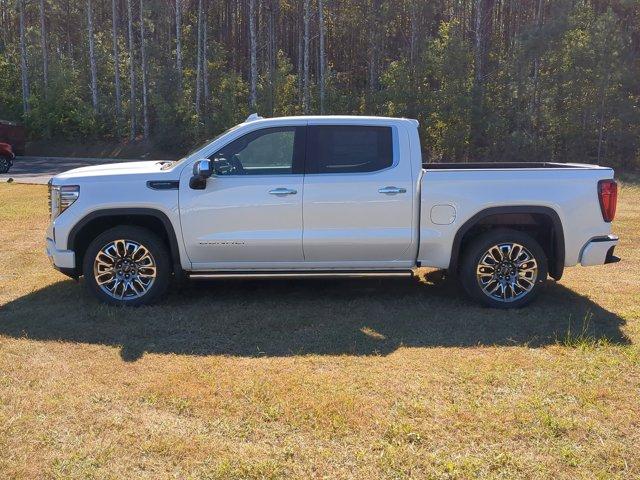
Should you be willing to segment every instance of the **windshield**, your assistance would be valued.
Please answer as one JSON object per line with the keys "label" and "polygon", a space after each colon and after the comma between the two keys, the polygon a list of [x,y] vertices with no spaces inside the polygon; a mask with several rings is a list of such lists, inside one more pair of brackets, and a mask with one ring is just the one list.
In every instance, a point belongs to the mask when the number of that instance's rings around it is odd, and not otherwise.
{"label": "windshield", "polygon": [[215,137],[207,140],[196,147],[191,149],[185,156],[177,160],[170,162],[166,163],[162,168],[164,170],[173,167],[189,158],[190,156],[223,136],[239,127],[241,125],[237,125],[232,127],[221,133]]}

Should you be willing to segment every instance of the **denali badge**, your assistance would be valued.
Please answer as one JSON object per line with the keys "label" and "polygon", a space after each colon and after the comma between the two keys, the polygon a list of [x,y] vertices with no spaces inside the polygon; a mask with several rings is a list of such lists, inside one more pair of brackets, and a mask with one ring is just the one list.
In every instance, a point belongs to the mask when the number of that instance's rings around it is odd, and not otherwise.
{"label": "denali badge", "polygon": [[245,243],[246,242],[238,241],[203,241],[198,243],[201,245],[221,245],[225,246],[230,245],[244,245]]}

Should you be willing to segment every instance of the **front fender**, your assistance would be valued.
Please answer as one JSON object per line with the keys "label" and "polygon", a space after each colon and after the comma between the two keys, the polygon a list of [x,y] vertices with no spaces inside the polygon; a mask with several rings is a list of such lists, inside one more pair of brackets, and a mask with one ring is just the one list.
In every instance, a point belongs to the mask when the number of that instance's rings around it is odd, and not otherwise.
{"label": "front fender", "polygon": [[10,161],[15,159],[15,155],[11,147],[11,145],[7,144],[0,143],[0,156],[10,157]]}

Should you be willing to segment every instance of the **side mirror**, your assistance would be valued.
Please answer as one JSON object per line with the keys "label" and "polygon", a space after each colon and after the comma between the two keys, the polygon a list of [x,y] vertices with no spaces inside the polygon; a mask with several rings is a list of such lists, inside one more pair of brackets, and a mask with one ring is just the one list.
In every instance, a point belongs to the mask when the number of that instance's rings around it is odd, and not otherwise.
{"label": "side mirror", "polygon": [[191,189],[198,189],[202,190],[206,188],[206,182],[207,178],[211,177],[213,173],[212,170],[212,165],[210,159],[202,159],[195,162],[193,168],[193,175],[190,180],[189,184]]}
{"label": "side mirror", "polygon": [[212,168],[212,162],[208,159],[203,159],[196,161],[193,167],[193,175],[205,179],[211,177],[213,173]]}

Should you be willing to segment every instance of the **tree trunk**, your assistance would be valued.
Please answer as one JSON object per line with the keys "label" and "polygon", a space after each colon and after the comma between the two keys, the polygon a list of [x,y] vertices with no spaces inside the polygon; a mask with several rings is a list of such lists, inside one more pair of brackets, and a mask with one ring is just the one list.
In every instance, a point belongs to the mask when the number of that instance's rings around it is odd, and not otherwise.
{"label": "tree trunk", "polygon": [[140,44],[142,68],[142,91],[143,113],[143,136],[146,141],[149,137],[149,127],[148,104],[148,83],[147,78],[148,74],[147,69],[146,47],[144,17],[144,4],[143,0],[140,0]]}
{"label": "tree trunk", "polygon": [[601,161],[601,157],[603,142],[604,134],[605,112],[607,90],[609,85],[610,77],[611,70],[609,68],[605,77],[605,81],[602,89],[599,122],[598,146],[597,149],[597,162],[599,165]]}
{"label": "tree trunk", "polygon": [[87,0],[87,9],[88,29],[89,51],[90,68],[91,78],[91,86],[92,104],[95,115],[98,113],[98,97],[97,74],[97,70],[95,54],[94,38],[93,21],[92,4],[91,0]]}
{"label": "tree trunk", "polygon": [[44,94],[45,98],[49,97],[48,96],[49,74],[48,56],[47,41],[46,22],[45,9],[45,0],[40,0],[40,22],[41,44],[43,67],[43,72]]}
{"label": "tree trunk", "polygon": [[73,52],[73,45],[71,39],[71,17],[72,19],[71,11],[71,7],[70,0],[66,0],[65,5],[65,24],[67,47],[67,53],[72,69],[75,69],[75,64]]}
{"label": "tree trunk", "polygon": [[207,0],[204,11],[203,28],[203,89],[204,97],[205,113],[206,113],[210,98],[209,78],[208,57],[208,8],[209,4]]}
{"label": "tree trunk", "polygon": [[297,54],[298,52],[297,61],[297,73],[298,95],[298,100],[300,105],[304,104],[303,103],[303,61],[304,53],[303,55],[304,46],[303,35],[302,31],[303,31],[302,23],[299,15],[297,19],[298,29],[298,37],[297,39],[298,43]]}
{"label": "tree trunk", "polygon": [[29,101],[30,95],[28,72],[28,66],[25,33],[24,10],[24,0],[19,0],[19,18],[20,40],[21,71],[23,106],[23,112],[26,116],[30,110],[30,105]]}
{"label": "tree trunk", "polygon": [[474,31],[475,36],[474,39],[474,80],[477,85],[481,85],[483,78],[483,54],[482,49],[483,45],[482,18],[483,15],[482,8],[484,0],[475,0],[475,8]]}
{"label": "tree trunk", "polygon": [[[536,52],[534,60],[533,90],[531,115],[533,126],[533,136],[537,141],[539,126],[539,114],[540,110],[539,103],[539,71],[540,57]],[[543,0],[538,0],[538,4],[536,14],[536,20],[538,35],[541,31],[543,22],[542,12],[543,6]]]}
{"label": "tree trunk", "polygon": [[410,21],[410,64],[412,75],[415,74],[416,68],[416,50],[417,40],[418,24],[417,9],[416,0],[411,0],[409,5]]}
{"label": "tree trunk", "polygon": [[128,26],[129,51],[130,89],[130,113],[131,117],[130,124],[130,139],[135,140],[137,128],[136,123],[136,87],[135,76],[134,53],[133,17],[132,14],[131,0],[127,0]]}
{"label": "tree trunk", "polygon": [[603,146],[605,141],[604,137],[606,108],[607,91],[609,86],[612,71],[615,67],[612,63],[612,57],[610,52],[607,52],[606,45],[610,44],[610,38],[606,38],[601,56],[603,60],[603,65],[602,65],[604,77],[600,96],[601,98],[601,102],[599,116],[597,159],[598,165],[602,161],[604,161],[603,154]]}
{"label": "tree trunk", "polygon": [[119,48],[118,47],[118,13],[116,0],[112,0],[112,26],[113,48],[114,70],[115,101],[115,112],[116,128],[118,128],[121,116],[121,96],[120,73]]}
{"label": "tree trunk", "polygon": [[478,156],[477,160],[482,160],[484,156],[484,148],[486,144],[484,123],[486,116],[484,101],[484,84],[487,71],[487,63],[492,27],[492,19],[495,0],[476,0],[475,5],[475,18],[474,25],[475,29],[474,48],[474,83],[472,95],[471,132],[471,140],[474,147],[474,154]]}
{"label": "tree trunk", "polygon": [[320,113],[323,114],[325,113],[325,71],[326,62],[325,53],[325,28],[323,6],[323,0],[318,0],[318,4],[319,48],[319,73],[320,95]]}
{"label": "tree trunk", "polygon": [[257,107],[257,57],[256,34],[256,23],[255,0],[249,0],[249,29],[250,51],[250,110],[255,111]]}
{"label": "tree trunk", "polygon": [[1,12],[2,22],[2,49],[6,56],[8,54],[7,47],[8,45],[9,27],[9,22],[7,8],[7,0],[1,0],[1,6],[2,8]]}
{"label": "tree trunk", "polygon": [[511,29],[511,22],[512,14],[511,1],[506,0],[503,5],[502,23],[503,27],[503,47],[507,53],[511,51],[512,38]]}
{"label": "tree trunk", "polygon": [[[421,33],[419,20],[420,20],[418,5],[419,0],[411,0],[409,4],[410,26],[410,63],[409,67],[410,83],[410,87],[413,94],[413,100],[408,104],[407,115],[414,117],[418,114],[419,107],[417,100],[419,98],[420,86],[418,71],[419,60],[421,51],[419,48],[419,34]],[[451,6],[451,16],[455,15]]]}
{"label": "tree trunk", "polygon": [[176,68],[178,76],[178,87],[181,92],[183,87],[183,82],[182,61],[181,26],[182,19],[181,4],[181,0],[175,0],[176,28]]}
{"label": "tree trunk", "polygon": [[268,107],[270,116],[274,114],[275,104],[275,85],[276,81],[275,77],[275,73],[277,65],[277,40],[276,31],[277,27],[276,23],[278,14],[279,2],[278,0],[269,0],[267,11],[268,19],[267,17],[268,55],[269,98]]}
{"label": "tree trunk", "polygon": [[304,36],[303,41],[304,45],[303,64],[304,62],[303,71],[303,110],[305,114],[308,114],[310,110],[309,85],[310,78],[309,71],[310,27],[310,0],[304,0]]}
{"label": "tree trunk", "polygon": [[380,7],[380,0],[372,0],[371,6],[371,10],[369,14],[369,39],[370,43],[369,48],[369,88],[371,94],[377,89],[378,69],[378,58],[379,38],[377,16],[378,18]]}
{"label": "tree trunk", "polygon": [[202,0],[198,0],[197,27],[197,55],[196,64],[197,62],[196,71],[196,90],[195,109],[198,117],[201,117],[202,76],[202,7],[203,9]]}

